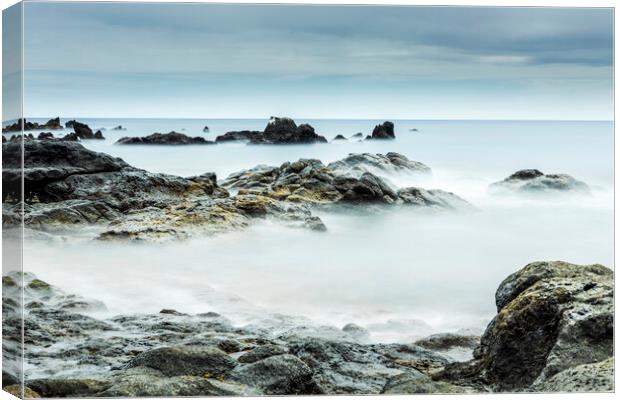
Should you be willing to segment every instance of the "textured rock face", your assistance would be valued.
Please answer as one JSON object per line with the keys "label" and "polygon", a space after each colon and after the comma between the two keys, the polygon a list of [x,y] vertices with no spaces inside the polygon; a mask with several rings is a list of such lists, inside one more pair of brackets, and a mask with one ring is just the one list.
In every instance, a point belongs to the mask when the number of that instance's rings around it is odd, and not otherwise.
{"label": "textured rock face", "polygon": [[328,164],[327,168],[331,169],[334,173],[359,178],[363,173],[368,172],[378,175],[385,174],[407,173],[418,174],[431,174],[431,169],[421,162],[410,160],[400,153],[390,152],[384,155],[380,154],[360,153],[362,154],[349,154],[346,158]]}
{"label": "textured rock face", "polygon": [[173,131],[165,134],[159,133],[154,133],[148,136],[142,137],[124,137],[118,140],[116,144],[130,145],[131,144],[158,145],[179,145],[202,144],[214,144],[214,142],[209,141],[201,137],[190,137],[184,134]]}
{"label": "textured rock face", "polygon": [[75,120],[71,120],[64,125],[68,128],[73,128],[74,132],[73,134],[69,134],[64,137],[63,140],[71,140],[73,141],[82,139],[104,139],[104,138],[100,130],[94,133],[90,127],[86,124],[79,122]]}
{"label": "textured rock face", "polygon": [[566,174],[543,174],[541,171],[534,169],[519,170],[502,181],[491,184],[490,188],[496,191],[513,191],[526,193],[563,192],[588,193],[590,190],[587,184],[572,177]]}
{"label": "textured rock face", "polygon": [[394,128],[394,124],[389,121],[385,121],[383,124],[375,126],[371,135],[371,139],[395,139]]}
{"label": "textured rock face", "polygon": [[252,137],[257,136],[263,133],[259,131],[250,131],[246,130],[244,131],[236,131],[228,132],[222,135],[216,137],[216,142],[218,143],[236,141],[250,141]]}
{"label": "textured rock face", "polygon": [[[475,353],[476,361],[456,367],[442,376],[481,382],[498,391],[515,391],[555,386],[553,382],[566,381],[577,375],[573,372],[561,373],[579,366],[602,362],[613,356],[613,271],[600,265],[581,266],[557,261],[532,263],[505,279],[498,288],[496,298],[498,313],[488,326]],[[608,390],[604,386],[591,390]],[[597,374],[606,369],[596,368]]]}
{"label": "textured rock face", "polygon": [[182,346],[184,347],[162,347],[142,353],[130,361],[125,368],[145,367],[157,370],[167,377],[189,375],[200,375],[219,376],[234,368],[238,363],[224,352],[214,347]]}

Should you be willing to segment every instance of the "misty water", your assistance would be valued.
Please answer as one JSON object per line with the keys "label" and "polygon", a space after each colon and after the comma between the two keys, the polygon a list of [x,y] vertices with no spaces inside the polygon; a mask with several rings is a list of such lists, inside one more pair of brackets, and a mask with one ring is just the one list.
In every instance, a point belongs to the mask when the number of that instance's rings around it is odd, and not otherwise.
{"label": "misty water", "polygon": [[[85,147],[117,156],[137,167],[151,171],[187,176],[214,171],[221,180],[230,173],[262,164],[275,165],[300,158],[317,158],[328,164],[351,153],[396,151],[432,167],[432,177],[423,180],[407,175],[387,177],[394,185],[444,189],[458,194],[477,208],[470,212],[432,212],[397,206],[377,212],[364,212],[352,208],[329,212],[317,211],[329,230],[325,232],[288,228],[270,221],[258,222],[246,230],[170,244],[118,244],[83,240],[78,232],[58,241],[27,240],[24,249],[24,269],[67,291],[104,301],[110,314],[155,312],[168,307],[187,313],[217,311],[237,324],[263,323],[279,313],[307,318],[309,324],[329,324],[339,327],[351,321],[368,328],[374,341],[408,341],[431,333],[466,329],[481,332],[495,313],[494,292],[502,280],[531,261],[560,260],[581,264],[601,263],[613,269],[613,122],[473,121],[395,121],[396,141],[351,141],[299,146],[251,146],[240,143],[211,146],[114,146],[119,137],[174,131],[211,138],[230,130],[263,129],[267,120],[80,119],[95,129],[104,127],[105,141],[83,141]],[[536,168],[546,173],[566,173],[591,185],[592,195],[522,197],[493,195],[487,186],[523,168]],[[318,133],[330,139],[339,134],[349,137],[358,132],[369,134],[379,121],[317,120],[296,120],[312,124]],[[128,130],[112,132],[111,128],[119,124]],[[206,124],[211,128],[206,134],[201,130]]]}

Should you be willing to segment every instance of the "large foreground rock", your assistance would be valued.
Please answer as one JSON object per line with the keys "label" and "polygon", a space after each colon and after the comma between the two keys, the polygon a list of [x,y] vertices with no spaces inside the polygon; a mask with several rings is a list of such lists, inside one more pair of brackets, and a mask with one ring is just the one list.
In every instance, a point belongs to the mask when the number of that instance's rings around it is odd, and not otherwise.
{"label": "large foreground rock", "polygon": [[519,170],[502,181],[491,184],[490,189],[497,191],[512,191],[524,193],[566,192],[587,193],[590,191],[588,185],[581,181],[577,180],[571,176],[566,174],[544,174],[540,171],[536,169]]}
{"label": "large foreground rock", "polygon": [[598,378],[589,382],[588,389],[594,391],[608,390],[610,378],[602,375],[611,371],[603,366],[587,367],[588,365],[602,362],[613,356],[613,272],[602,265],[576,265],[558,261],[532,263],[505,279],[498,288],[496,298],[498,313],[488,326],[475,353],[476,358],[472,363],[450,366],[438,378],[475,382],[499,391],[514,391],[534,389],[546,390],[566,385],[568,391],[584,383],[574,369],[581,366],[577,371],[587,371]]}

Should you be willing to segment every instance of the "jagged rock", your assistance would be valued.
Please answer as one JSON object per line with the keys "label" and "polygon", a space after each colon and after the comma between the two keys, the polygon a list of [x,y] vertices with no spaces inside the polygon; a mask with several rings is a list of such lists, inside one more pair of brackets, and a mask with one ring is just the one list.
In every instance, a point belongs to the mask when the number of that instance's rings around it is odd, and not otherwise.
{"label": "jagged rock", "polygon": [[242,364],[230,372],[228,376],[231,379],[249,386],[258,387],[263,390],[265,394],[274,395],[285,395],[318,394],[323,393],[317,385],[313,378],[313,371],[304,363],[298,358],[289,354],[272,356],[255,362],[250,364]]}
{"label": "jagged rock", "polygon": [[[532,263],[505,279],[500,285],[496,293],[498,313],[488,326],[474,355],[474,361],[449,367],[438,379],[477,382],[499,391],[512,391],[527,390],[531,387],[542,387],[555,376],[562,372],[581,365],[602,362],[613,355],[613,272],[602,265],[580,266],[559,261]],[[607,390],[605,386],[594,390]]]}
{"label": "jagged rock", "polygon": [[128,363],[125,368],[145,367],[153,369],[168,377],[188,375],[211,376],[219,376],[224,374],[236,366],[237,362],[220,349],[213,347],[184,346],[182,347],[164,347],[150,350],[140,354]]}
{"label": "jagged rock", "polygon": [[214,142],[209,141],[201,137],[190,137],[184,134],[173,131],[165,134],[159,133],[154,133],[148,136],[142,137],[124,137],[118,140],[115,144],[121,144],[125,145],[134,144],[163,145],[179,145],[202,144],[204,145],[209,144],[214,144]]}
{"label": "jagged rock", "polygon": [[103,135],[102,135],[101,131],[98,131],[98,134],[94,133],[90,127],[86,124],[73,120],[66,122],[65,127],[69,128],[73,128],[74,132],[74,135],[68,135],[63,138],[63,140],[75,140],[75,138],[82,139],[104,139]]}
{"label": "jagged rock", "polygon": [[389,121],[385,121],[383,124],[375,126],[371,135],[371,139],[395,139],[394,128],[394,124]]}
{"label": "jagged rock", "polygon": [[287,349],[277,345],[264,345],[253,349],[248,352],[241,355],[237,360],[241,363],[253,363],[272,356],[279,355],[287,353]]}
{"label": "jagged rock", "polygon": [[581,181],[577,180],[571,176],[566,174],[544,174],[540,171],[535,169],[528,169],[515,172],[507,178],[502,181],[491,184],[490,189],[497,191],[510,191],[536,193],[549,192],[564,192],[587,193],[590,191],[588,185]]}
{"label": "jagged rock", "polygon": [[293,119],[272,117],[263,131],[237,131],[229,132],[216,138],[216,142],[222,142],[238,140],[248,141],[251,144],[302,144],[307,143],[328,142],[325,138],[316,134],[313,127],[307,124],[302,124],[297,126]]}

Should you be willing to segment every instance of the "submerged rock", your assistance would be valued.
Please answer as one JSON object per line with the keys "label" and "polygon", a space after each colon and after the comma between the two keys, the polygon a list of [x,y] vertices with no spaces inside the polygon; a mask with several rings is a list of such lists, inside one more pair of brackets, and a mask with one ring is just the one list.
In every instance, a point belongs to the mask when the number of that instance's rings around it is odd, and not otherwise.
{"label": "submerged rock", "polygon": [[577,180],[571,176],[566,174],[543,174],[541,171],[534,169],[519,170],[502,181],[491,184],[490,188],[497,191],[498,190],[524,192],[536,193],[547,192],[564,192],[587,193],[590,191],[588,185],[581,181]]}
{"label": "submerged rock", "polygon": [[331,140],[347,140],[347,138],[340,134],[336,136]]}
{"label": "submerged rock", "polygon": [[143,137],[124,137],[119,139],[116,143],[125,145],[136,144],[161,145],[179,145],[202,144],[214,144],[214,142],[209,141],[201,137],[190,137],[184,134],[172,131],[164,134],[160,133],[156,133]]}

